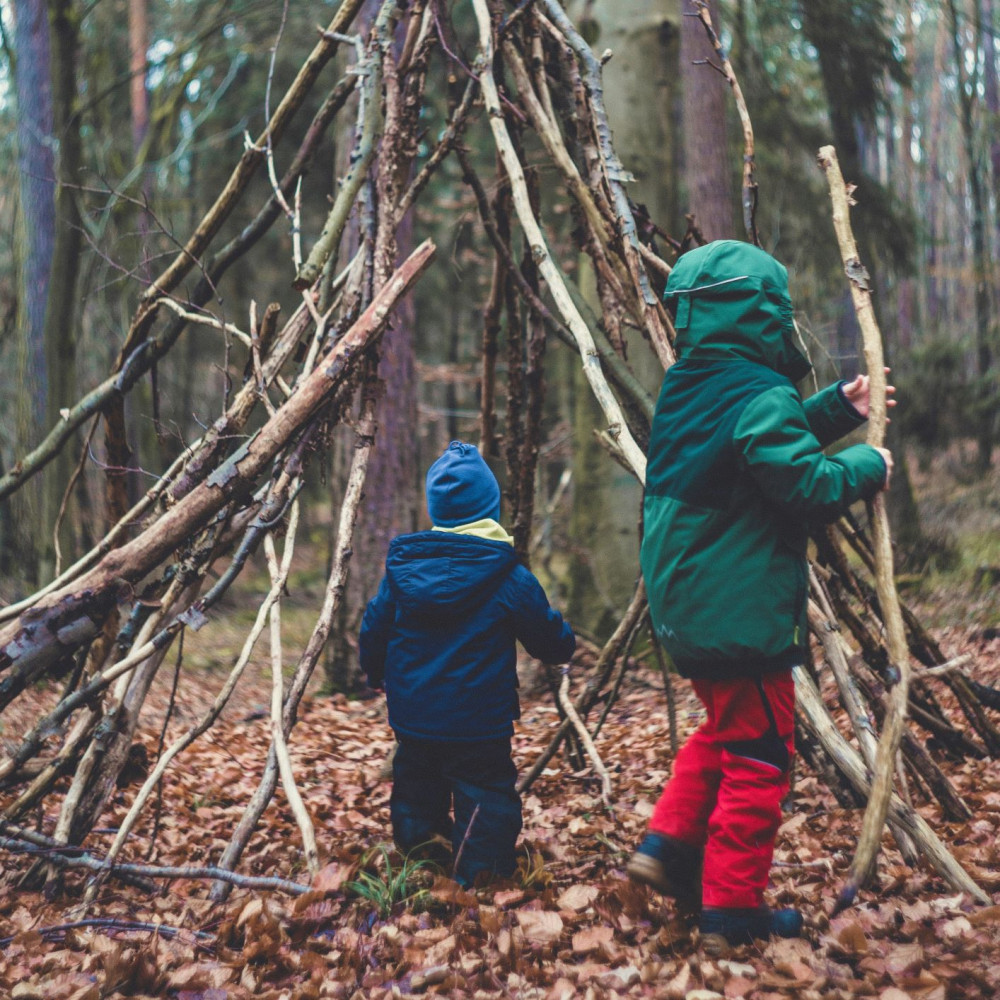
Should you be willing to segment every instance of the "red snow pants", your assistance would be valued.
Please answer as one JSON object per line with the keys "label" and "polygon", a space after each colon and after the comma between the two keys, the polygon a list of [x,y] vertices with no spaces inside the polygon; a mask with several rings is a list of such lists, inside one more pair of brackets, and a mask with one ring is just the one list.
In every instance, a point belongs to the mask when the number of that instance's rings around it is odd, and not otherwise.
{"label": "red snow pants", "polygon": [[778,671],[755,678],[693,681],[693,688],[707,711],[706,721],[692,734],[676,756],[672,775],[655,807],[649,830],[704,849],[702,888],[705,908],[753,908],[761,905],[771,866],[775,836],[781,821],[781,802],[789,787],[788,777],[794,737],[794,685],[791,671]]}

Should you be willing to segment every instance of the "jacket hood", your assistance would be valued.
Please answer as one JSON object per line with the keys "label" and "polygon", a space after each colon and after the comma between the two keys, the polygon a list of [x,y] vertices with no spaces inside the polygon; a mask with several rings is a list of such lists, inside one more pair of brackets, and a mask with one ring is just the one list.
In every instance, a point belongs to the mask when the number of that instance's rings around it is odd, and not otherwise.
{"label": "jacket hood", "polygon": [[452,618],[477,607],[492,596],[499,584],[518,564],[518,555],[509,543],[469,535],[438,531],[428,531],[398,537],[391,542],[386,563],[386,576],[393,596],[405,615],[416,613],[429,619]]}
{"label": "jacket hood", "polygon": [[680,360],[699,361],[740,359],[762,364],[796,382],[809,373],[811,364],[797,345],[786,268],[764,251],[748,243],[726,240],[713,242],[690,251],[679,258],[668,279],[663,299],[674,316],[677,335],[676,346]]}

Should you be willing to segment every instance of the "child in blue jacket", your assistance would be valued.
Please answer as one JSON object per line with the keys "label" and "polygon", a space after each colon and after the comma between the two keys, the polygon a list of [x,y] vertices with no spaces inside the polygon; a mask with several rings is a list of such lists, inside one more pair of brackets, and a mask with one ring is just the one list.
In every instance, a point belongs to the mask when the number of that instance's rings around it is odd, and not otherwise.
{"label": "child in blue jacket", "polygon": [[515,871],[515,844],[522,825],[521,806],[511,754],[512,721],[519,717],[515,641],[519,639],[530,655],[549,664],[568,661],[576,648],[574,633],[548,601],[536,577],[519,562],[510,537],[499,523],[500,491],[497,481],[475,447],[455,440],[427,471],[425,498],[434,529],[396,537],[389,546],[385,575],[363,618],[360,637],[360,662],[371,686],[385,689],[390,723],[397,737],[390,808],[395,844],[406,853],[441,836],[451,841],[457,882],[469,885],[480,872],[507,877]]}

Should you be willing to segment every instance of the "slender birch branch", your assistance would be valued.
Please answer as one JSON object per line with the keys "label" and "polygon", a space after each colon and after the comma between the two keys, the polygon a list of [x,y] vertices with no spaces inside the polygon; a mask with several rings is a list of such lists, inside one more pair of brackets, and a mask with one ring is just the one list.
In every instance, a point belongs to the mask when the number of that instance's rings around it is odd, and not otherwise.
{"label": "slender birch branch", "polygon": [[[909,648],[894,579],[891,533],[882,493],[868,502],[875,562],[876,588],[885,625],[891,667],[898,672],[898,680],[892,687],[875,765],[871,797],[865,813],[857,851],[837,904],[838,911],[851,905],[859,890],[873,874],[890,800],[895,762],[905,724],[910,680]],[[867,272],[860,260],[849,221],[849,196],[833,146],[824,146],[819,153],[819,162],[827,177],[833,208],[833,222],[863,339],[864,351],[870,384],[870,399],[868,443],[876,447],[883,445],[886,423],[886,386],[881,335],[875,318]]]}
{"label": "slender birch branch", "polygon": [[601,793],[603,804],[609,813],[613,812],[611,799],[612,789],[610,776],[586,727],[569,697],[569,672],[565,669],[558,691],[558,697],[569,722],[579,737],[593,766],[601,781],[602,787]]}
{"label": "slender birch branch", "polygon": [[[265,551],[275,599],[271,604],[269,612],[270,625],[272,687],[271,710],[271,735],[286,796],[301,833],[306,863],[311,876],[315,876],[319,870],[318,854],[314,827],[296,784],[287,743],[284,736],[282,721],[282,712],[284,697],[282,666],[282,655],[280,601],[283,580],[287,578],[294,546],[294,536],[290,533],[286,541],[281,567],[277,562],[272,534],[265,538]],[[293,508],[293,517],[297,519],[297,503]]]}

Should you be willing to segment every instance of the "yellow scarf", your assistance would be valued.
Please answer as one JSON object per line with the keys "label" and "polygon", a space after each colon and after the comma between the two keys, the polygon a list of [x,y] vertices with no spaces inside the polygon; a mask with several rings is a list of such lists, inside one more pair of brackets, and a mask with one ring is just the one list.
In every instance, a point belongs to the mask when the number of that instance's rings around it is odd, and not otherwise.
{"label": "yellow scarf", "polygon": [[467,534],[486,539],[503,542],[512,545],[514,540],[498,522],[490,518],[483,518],[475,521],[453,527],[434,526],[432,530],[461,534]]}

